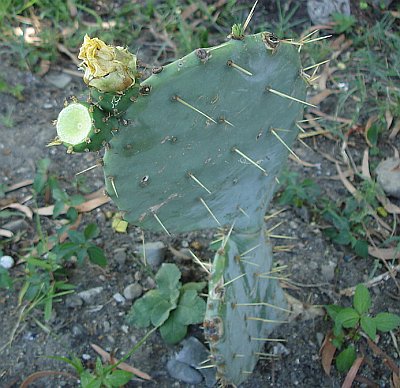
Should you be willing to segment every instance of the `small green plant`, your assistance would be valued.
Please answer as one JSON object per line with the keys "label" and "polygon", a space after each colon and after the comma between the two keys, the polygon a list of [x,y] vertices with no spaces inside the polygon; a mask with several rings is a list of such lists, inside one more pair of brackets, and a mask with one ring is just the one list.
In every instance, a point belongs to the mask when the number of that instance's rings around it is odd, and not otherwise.
{"label": "small green plant", "polygon": [[347,15],[340,13],[334,13],[332,16],[335,23],[334,27],[334,31],[338,34],[350,32],[356,23],[357,22],[356,18],[352,15]]}
{"label": "small green plant", "polygon": [[179,342],[186,336],[188,325],[193,324],[201,323],[204,318],[206,307],[206,303],[198,294],[205,286],[206,282],[191,282],[183,285],[180,281],[181,273],[175,264],[164,263],[157,273],[155,278],[157,285],[157,289],[148,291],[144,296],[135,302],[128,316],[129,323],[139,327],[146,328],[151,324],[160,329],[161,336],[167,343],[172,344]]}
{"label": "small green plant", "polygon": [[339,372],[347,372],[353,364],[357,356],[355,344],[361,339],[363,333],[374,342],[376,338],[377,331],[386,332],[393,330],[400,326],[400,316],[391,313],[383,312],[373,316],[368,312],[372,306],[371,297],[369,291],[364,284],[357,285],[353,299],[352,307],[344,307],[336,305],[326,305],[325,308],[330,318],[334,321],[333,336],[332,344],[341,351],[336,358],[336,366]]}

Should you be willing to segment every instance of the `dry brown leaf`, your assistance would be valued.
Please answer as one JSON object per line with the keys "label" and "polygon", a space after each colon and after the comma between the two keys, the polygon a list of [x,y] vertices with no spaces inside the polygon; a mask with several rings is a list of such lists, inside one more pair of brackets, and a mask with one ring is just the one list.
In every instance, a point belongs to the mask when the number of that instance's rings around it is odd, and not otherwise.
{"label": "dry brown leaf", "polygon": [[394,373],[392,375],[391,387],[394,388],[400,388],[400,376],[398,374]]}
{"label": "dry brown leaf", "polygon": [[51,62],[50,61],[45,59],[41,59],[39,65],[39,69],[40,69],[37,73],[40,77],[44,76],[50,69]]}
{"label": "dry brown leaf", "polygon": [[[133,373],[136,376],[141,378],[145,380],[152,380],[151,376],[150,376],[146,373],[139,370],[123,362],[117,365],[117,368]],[[105,362],[109,362],[111,361],[111,357],[109,353],[105,351],[99,346],[95,344],[91,344],[91,346],[102,358],[104,363]],[[119,363],[117,359],[113,358],[114,363]]]}
{"label": "dry brown leaf", "polygon": [[30,219],[32,219],[33,215],[33,213],[31,209],[28,206],[17,203],[11,203],[1,208],[0,210],[4,210],[5,208],[9,208],[17,210],[23,213]]}
{"label": "dry brown leaf", "polygon": [[362,364],[364,358],[363,356],[361,357],[357,357],[352,366],[348,372],[344,381],[341,388],[351,388],[355,378],[356,378],[359,369]]}
{"label": "dry brown leaf", "polygon": [[64,54],[70,58],[75,65],[79,66],[82,63],[78,60],[77,56],[72,53],[71,52],[67,47],[60,43],[58,43],[57,46],[57,48],[59,52]]}
{"label": "dry brown leaf", "polygon": [[329,115],[315,108],[310,108],[309,111],[310,112],[318,116],[320,116],[324,118],[326,120],[342,123],[347,124],[351,124],[354,122],[350,119],[348,119],[340,117]]}
{"label": "dry brown leaf", "polygon": [[369,180],[371,180],[371,177],[369,167],[369,149],[367,148],[364,150],[363,157],[361,171],[363,177]]}
{"label": "dry brown leaf", "polygon": [[400,371],[400,368],[398,367],[396,362],[386,353],[382,350],[372,341],[367,337],[366,338],[367,342],[369,346],[372,350],[374,354],[380,357],[385,365],[394,373],[398,375],[399,375]]}
{"label": "dry brown leaf", "polygon": [[398,119],[394,125],[389,136],[389,139],[394,139],[399,132],[400,130],[400,120]]}
{"label": "dry brown leaf", "polygon": [[296,319],[300,316],[302,320],[307,320],[314,319],[319,316],[324,316],[325,312],[323,308],[307,304],[295,298],[289,294],[285,293],[286,298],[288,302],[288,307],[292,313],[289,316],[289,321],[292,321]]}
{"label": "dry brown leaf", "polygon": [[188,6],[182,11],[181,16],[182,19],[185,20],[189,18],[199,9],[199,5],[194,3]]}
{"label": "dry brown leaf", "polygon": [[0,237],[11,238],[14,236],[13,232],[10,231],[5,229],[0,228]]}
{"label": "dry brown leaf", "polygon": [[193,259],[189,255],[174,248],[173,246],[169,245],[168,249],[169,249],[172,254],[177,258],[183,260],[189,260]]}
{"label": "dry brown leaf", "polygon": [[369,245],[368,251],[369,255],[370,255],[377,258],[383,259],[387,261],[394,259],[399,259],[400,257],[400,252],[395,248],[377,248],[370,246]]}
{"label": "dry brown leaf", "polygon": [[29,388],[33,382],[37,380],[45,377],[54,376],[65,376],[75,380],[79,379],[75,376],[67,372],[58,371],[54,370],[44,370],[46,371],[42,371],[36,372],[28,376],[21,384],[19,388]]}
{"label": "dry brown leaf", "polygon": [[5,193],[8,193],[19,189],[30,185],[33,184],[33,180],[32,179],[28,179],[17,183],[10,186],[5,189]]}
{"label": "dry brown leaf", "polygon": [[317,105],[319,104],[326,99],[330,95],[339,93],[339,91],[337,90],[330,89],[326,88],[316,95],[309,99],[309,102],[312,104]]}
{"label": "dry brown leaf", "polygon": [[326,374],[329,376],[331,370],[333,358],[337,349],[332,343],[333,336],[332,332],[328,332],[326,336],[325,337],[320,349],[321,360],[322,366]]}

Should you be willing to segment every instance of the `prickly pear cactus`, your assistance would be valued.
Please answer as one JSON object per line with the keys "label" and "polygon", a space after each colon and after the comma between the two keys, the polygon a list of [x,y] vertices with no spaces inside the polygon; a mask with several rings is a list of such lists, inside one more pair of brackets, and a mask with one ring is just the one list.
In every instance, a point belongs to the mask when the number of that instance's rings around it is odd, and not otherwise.
{"label": "prickly pear cactus", "polygon": [[263,344],[271,331],[285,316],[285,303],[282,292],[270,273],[272,264],[271,248],[263,226],[263,218],[273,194],[278,175],[298,132],[296,122],[302,115],[307,83],[303,78],[298,51],[293,45],[282,42],[271,32],[247,36],[233,33],[228,41],[216,47],[198,49],[177,61],[153,70],[153,75],[140,83],[135,60],[125,49],[108,46],[98,40],[87,38],[80,54],[85,70],[85,82],[93,86],[88,101],[83,103],[75,101],[60,113],[57,124],[58,136],[55,143],[64,143],[70,152],[96,150],[104,144],[103,164],[107,192],[123,212],[126,220],[145,229],[169,234],[216,227],[232,227],[229,234],[222,241],[213,263],[204,328],[220,382],[238,385],[251,373],[262,351]]}

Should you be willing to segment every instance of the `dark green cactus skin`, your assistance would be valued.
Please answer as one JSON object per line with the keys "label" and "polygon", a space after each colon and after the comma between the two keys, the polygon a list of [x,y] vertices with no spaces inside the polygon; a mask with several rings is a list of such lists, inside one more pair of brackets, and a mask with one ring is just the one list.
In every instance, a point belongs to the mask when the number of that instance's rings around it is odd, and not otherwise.
{"label": "dark green cactus skin", "polygon": [[[261,227],[265,211],[272,196],[276,178],[288,154],[284,145],[271,133],[270,128],[276,128],[281,138],[290,145],[298,135],[295,123],[302,111],[301,103],[278,96],[268,91],[269,87],[304,101],[307,85],[300,75],[300,63],[297,51],[293,46],[281,44],[275,51],[266,48],[262,33],[239,40],[231,40],[218,48],[197,51],[165,67],[162,72],[148,78],[141,86],[140,93],[135,101],[122,116],[128,125],[112,138],[104,157],[104,168],[108,193],[124,213],[124,218],[131,223],[153,231],[167,230],[176,233],[219,226],[205,205],[209,208],[221,225],[235,223],[237,229],[257,231]],[[227,64],[230,60],[253,75],[247,74]],[[236,149],[245,154],[262,168],[258,168],[234,150]],[[185,105],[182,101],[191,105],[208,116],[208,118]],[[205,188],[198,184],[191,176],[195,177]]]}
{"label": "dark green cactus skin", "polygon": [[203,325],[206,338],[209,342],[212,360],[217,369],[217,377],[223,385],[231,383],[237,385],[244,381],[253,370],[265,343],[262,339],[268,337],[272,331],[287,315],[284,309],[286,302],[284,295],[277,282],[270,273],[272,264],[272,250],[263,228],[259,233],[250,234],[244,233],[233,233],[227,242],[224,248],[219,250],[215,256],[209,288],[205,320]]}

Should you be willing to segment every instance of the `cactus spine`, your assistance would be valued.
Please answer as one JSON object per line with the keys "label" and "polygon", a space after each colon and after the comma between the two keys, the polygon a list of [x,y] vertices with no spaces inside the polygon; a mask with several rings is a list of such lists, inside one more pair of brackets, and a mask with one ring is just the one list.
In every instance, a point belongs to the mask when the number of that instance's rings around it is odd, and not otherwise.
{"label": "cactus spine", "polygon": [[[263,225],[265,212],[272,197],[278,175],[298,132],[296,122],[302,115],[307,83],[303,78],[298,51],[291,45],[282,43],[274,34],[267,32],[246,36],[243,29],[236,27],[228,41],[216,47],[198,49],[184,57],[162,68],[155,69],[152,75],[141,83],[137,82],[136,61],[125,52],[130,68],[111,67],[113,73],[97,77],[95,83],[89,70],[98,68],[96,50],[85,48],[90,55],[84,55],[85,81],[94,86],[103,85],[102,77],[107,78],[106,88],[92,89],[89,108],[82,104],[85,109],[100,112],[105,120],[94,120],[100,132],[90,131],[91,144],[106,144],[103,160],[106,190],[124,214],[124,218],[131,223],[154,232],[177,233],[207,228],[224,227],[230,230],[221,241],[213,262],[204,328],[219,379],[224,384],[240,384],[252,371],[262,351],[263,345],[272,329],[285,318],[285,298],[275,279],[269,275],[272,267],[271,247]],[[82,114],[85,125],[79,125],[79,112],[84,109],[69,106],[60,113],[57,128],[62,127],[68,113],[77,111],[74,121],[78,132],[89,127],[87,115]],[[75,151],[91,149],[81,145],[87,136],[74,135],[65,140],[59,131],[59,140]],[[118,71],[133,82],[127,89],[121,90],[119,81],[113,93],[110,80],[116,80]],[[96,41],[94,45],[100,51],[109,47]],[[108,67],[102,58],[101,66]]]}

